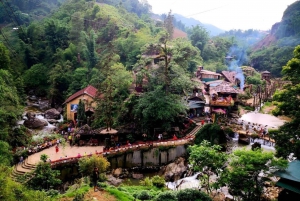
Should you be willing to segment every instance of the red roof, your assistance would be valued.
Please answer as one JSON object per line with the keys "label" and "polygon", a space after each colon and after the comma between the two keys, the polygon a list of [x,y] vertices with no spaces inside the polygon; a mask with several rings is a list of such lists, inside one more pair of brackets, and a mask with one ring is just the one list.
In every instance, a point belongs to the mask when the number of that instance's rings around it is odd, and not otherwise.
{"label": "red roof", "polygon": [[95,97],[97,93],[97,89],[94,87],[90,85],[86,87],[87,88],[82,89],[79,91],[70,96],[64,103],[64,104],[69,102],[82,95],[86,95],[85,94],[90,96],[94,98]]}

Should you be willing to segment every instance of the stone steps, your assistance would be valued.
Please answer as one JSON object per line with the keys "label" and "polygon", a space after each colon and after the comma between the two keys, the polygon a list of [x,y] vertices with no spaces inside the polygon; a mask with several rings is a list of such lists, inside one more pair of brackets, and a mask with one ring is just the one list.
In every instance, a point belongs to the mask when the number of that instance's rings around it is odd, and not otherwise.
{"label": "stone steps", "polygon": [[190,138],[194,138],[197,132],[201,129],[202,125],[197,125],[191,132],[184,137],[185,139]]}
{"label": "stone steps", "polygon": [[28,158],[27,158],[21,163],[19,163],[15,165],[13,170],[11,174],[12,179],[16,181],[18,181],[18,177],[25,175],[27,173],[34,171],[36,167],[36,165],[30,164],[28,162]]}

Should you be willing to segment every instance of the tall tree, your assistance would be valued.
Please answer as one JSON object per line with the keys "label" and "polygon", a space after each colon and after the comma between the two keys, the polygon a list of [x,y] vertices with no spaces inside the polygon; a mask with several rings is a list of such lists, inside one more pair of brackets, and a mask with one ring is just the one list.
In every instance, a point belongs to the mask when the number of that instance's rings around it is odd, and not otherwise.
{"label": "tall tree", "polygon": [[10,66],[10,61],[9,52],[5,46],[1,43],[0,44],[0,69],[7,70],[9,70]]}
{"label": "tall tree", "polygon": [[95,167],[97,167],[100,173],[104,173],[110,165],[106,158],[105,159],[102,155],[96,156],[98,155],[93,155],[90,157],[84,157],[82,158],[78,161],[79,165],[79,171],[83,176],[87,176],[91,175],[94,168]]}
{"label": "tall tree", "polygon": [[90,74],[92,69],[92,68],[96,66],[98,57],[97,55],[96,48],[96,37],[97,37],[95,32],[92,28],[88,36],[85,32],[82,32],[82,35],[85,41],[84,52],[86,58],[88,62],[88,66],[89,72],[88,77],[90,80],[91,76]]}
{"label": "tall tree", "polygon": [[77,109],[78,116],[77,114],[78,122],[79,126],[81,126],[86,123],[85,107],[85,106],[84,102],[80,99],[78,106],[78,111]]}
{"label": "tall tree", "polygon": [[279,156],[287,157],[290,153],[294,153],[296,157],[300,157],[300,127],[299,129],[300,121],[300,117],[299,108],[300,102],[299,98],[300,92],[300,82],[299,78],[300,74],[300,46],[297,46],[294,51],[294,57],[283,67],[282,72],[285,79],[291,82],[290,84],[286,84],[283,89],[276,92],[272,99],[278,103],[276,108],[273,113],[276,115],[285,115],[290,117],[293,119],[289,122],[287,122],[282,126],[280,128],[276,135],[273,136],[276,142],[276,154]]}
{"label": "tall tree", "polygon": [[146,132],[152,133],[154,128],[159,127],[165,130],[169,130],[179,117],[180,114],[186,114],[186,108],[184,104],[182,104],[180,97],[176,95],[172,94],[166,94],[161,86],[159,86],[153,91],[145,93],[139,97],[138,102],[134,108],[135,119],[137,120],[139,127]]}
{"label": "tall tree", "polygon": [[172,11],[170,10],[168,14],[164,20],[164,26],[168,34],[167,37],[168,40],[172,40],[173,39],[174,27],[173,22],[174,16],[172,15]]}
{"label": "tall tree", "polygon": [[11,148],[8,143],[0,140],[0,166],[3,165],[10,166],[12,161],[12,157]]}
{"label": "tall tree", "polygon": [[212,193],[212,189],[216,189],[220,187],[218,184],[218,181],[215,181],[213,186],[211,183],[211,178],[210,178],[212,174],[220,175],[222,168],[227,160],[227,154],[223,152],[221,152],[221,146],[217,145],[211,145],[210,142],[204,140],[204,141],[199,144],[201,145],[194,145],[189,147],[189,161],[192,166],[192,168],[196,171],[202,172],[203,174],[201,177],[202,185],[206,188],[208,193]]}
{"label": "tall tree", "polygon": [[193,27],[192,28],[189,32],[189,37],[191,41],[193,46],[197,47],[201,52],[201,56],[202,56],[204,48],[209,39],[209,35],[205,28],[202,27],[198,25]]}
{"label": "tall tree", "polygon": [[[274,158],[274,153],[270,152],[264,152],[260,149],[252,151],[252,150],[239,149],[234,151],[229,160],[230,164],[221,175],[221,179],[224,185],[228,186],[230,193],[234,196],[241,200],[248,201],[261,200],[261,196],[263,192],[264,178],[271,175],[275,170],[284,169],[286,168],[288,164],[286,160]],[[263,172],[264,177],[260,176]]]}
{"label": "tall tree", "polygon": [[12,132],[12,128],[16,125],[16,121],[18,120],[22,113],[22,108],[20,104],[20,100],[19,99],[17,90],[14,84],[13,76],[6,70],[0,69],[0,128],[1,126],[0,133],[0,140],[2,140],[7,141],[8,139],[9,133]]}
{"label": "tall tree", "polygon": [[41,161],[41,162],[38,163],[36,168],[33,172],[29,173],[29,177],[31,178],[27,183],[27,185],[34,189],[39,190],[48,189],[46,190],[52,189],[57,185],[61,183],[61,180],[57,178],[60,174],[60,171],[58,170],[52,170],[51,165],[50,163]]}
{"label": "tall tree", "polygon": [[46,38],[48,42],[50,49],[51,47],[52,52],[55,52],[57,48],[59,48],[64,49],[68,47],[68,34],[69,30],[68,30],[67,26],[60,21],[52,19],[50,20],[48,20],[45,25],[45,30]]}

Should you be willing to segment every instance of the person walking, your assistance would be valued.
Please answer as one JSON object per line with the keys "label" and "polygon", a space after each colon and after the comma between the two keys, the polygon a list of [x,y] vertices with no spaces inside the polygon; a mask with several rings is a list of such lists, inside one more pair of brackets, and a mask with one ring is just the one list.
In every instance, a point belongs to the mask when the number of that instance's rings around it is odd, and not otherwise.
{"label": "person walking", "polygon": [[97,188],[97,184],[99,177],[99,171],[97,167],[94,167],[93,174],[92,175],[92,179],[94,187],[94,188],[95,193],[98,189]]}
{"label": "person walking", "polygon": [[22,164],[24,159],[23,156],[20,156],[20,159],[19,164]]}
{"label": "person walking", "polygon": [[56,153],[58,153],[59,152],[59,148],[57,144],[55,148]]}

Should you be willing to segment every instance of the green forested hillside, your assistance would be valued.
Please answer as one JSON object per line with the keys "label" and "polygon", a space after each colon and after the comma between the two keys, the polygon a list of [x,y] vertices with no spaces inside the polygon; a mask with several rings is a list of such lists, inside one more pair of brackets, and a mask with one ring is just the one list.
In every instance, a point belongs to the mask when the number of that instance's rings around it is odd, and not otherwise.
{"label": "green forested hillside", "polygon": [[270,33],[264,39],[254,46],[252,53],[250,55],[251,65],[255,68],[259,70],[267,70],[271,72],[273,76],[281,76],[281,72],[282,66],[286,64],[293,56],[294,47],[300,43],[300,30],[299,26],[300,20],[300,2],[296,1],[287,8],[284,13],[281,22],[274,24]]}
{"label": "green forested hillside", "polygon": [[[7,176],[10,171],[9,167],[18,160],[18,155],[12,155],[13,148],[30,145],[31,135],[27,133],[25,127],[17,126],[17,121],[21,119],[27,94],[33,94],[37,96],[49,99],[52,107],[60,108],[67,97],[89,85],[95,86],[98,90],[100,95],[96,97],[97,105],[92,125],[93,128],[106,127],[134,126],[135,131],[131,135],[130,139],[146,133],[150,140],[153,135],[154,129],[158,127],[169,132],[173,126],[182,126],[187,112],[187,106],[182,102],[182,98],[200,83],[193,83],[191,79],[198,65],[202,65],[206,69],[214,71],[227,70],[224,59],[228,54],[239,60],[238,65],[245,65],[249,63],[245,46],[235,34],[223,36],[210,37],[206,29],[199,26],[192,27],[188,31],[188,38],[173,38],[174,18],[171,12],[161,21],[151,19],[150,15],[151,7],[146,1],[132,0],[42,0],[1,0],[0,5],[0,135],[0,180],[4,183],[0,187],[0,200],[52,200],[43,192],[35,192],[12,180]],[[289,58],[289,53],[292,49],[292,45],[297,39],[295,29],[290,34],[279,36],[277,43],[270,47],[266,47],[252,53],[250,59],[254,67],[260,70],[270,70],[274,75],[278,75],[282,67]],[[282,48],[278,45],[286,44],[285,36],[291,37],[295,40]],[[85,115],[81,113],[78,117],[82,123],[86,123]],[[135,87],[144,93],[137,95],[133,94]],[[84,108],[81,102],[80,107]]]}

